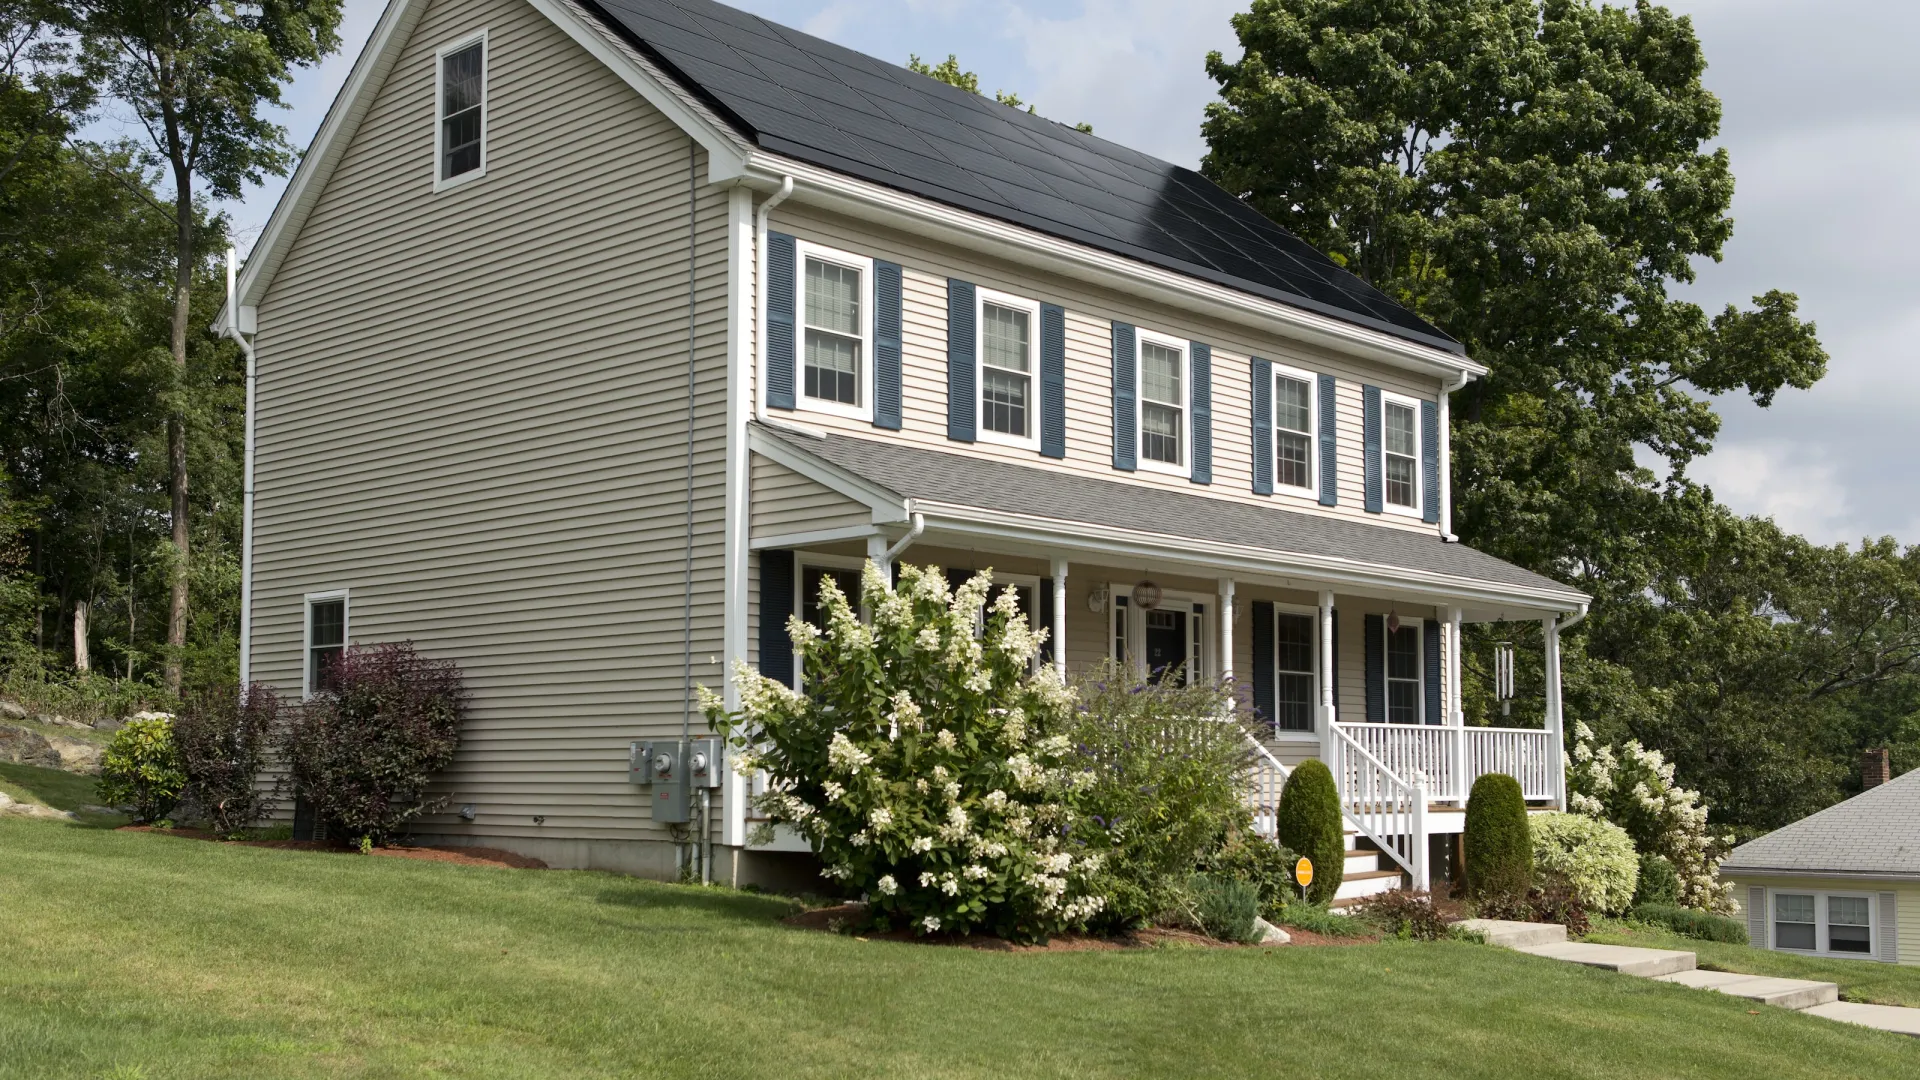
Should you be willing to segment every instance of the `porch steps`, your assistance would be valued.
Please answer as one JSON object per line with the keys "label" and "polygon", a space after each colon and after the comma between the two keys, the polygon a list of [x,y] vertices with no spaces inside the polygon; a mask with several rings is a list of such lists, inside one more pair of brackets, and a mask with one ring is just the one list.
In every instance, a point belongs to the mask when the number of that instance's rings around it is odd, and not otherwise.
{"label": "porch steps", "polygon": [[1364,846],[1356,830],[1348,829],[1345,834],[1345,858],[1342,882],[1329,906],[1336,908],[1348,906],[1375,894],[1407,886],[1407,876],[1387,855],[1370,846]]}

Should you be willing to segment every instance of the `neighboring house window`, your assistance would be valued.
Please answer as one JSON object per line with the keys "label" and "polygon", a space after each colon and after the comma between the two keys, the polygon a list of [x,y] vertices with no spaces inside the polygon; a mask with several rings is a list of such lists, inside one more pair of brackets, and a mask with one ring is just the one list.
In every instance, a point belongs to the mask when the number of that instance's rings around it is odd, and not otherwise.
{"label": "neighboring house window", "polygon": [[1186,462],[1188,388],[1186,343],[1152,337],[1139,332],[1139,456],[1143,466],[1182,473]]}
{"label": "neighboring house window", "polygon": [[346,645],[348,618],[346,592],[310,594],[306,599],[305,655],[303,677],[303,696],[310,696],[332,689],[337,665]]}
{"label": "neighboring house window", "polygon": [[1843,956],[1872,957],[1875,932],[1872,897],[1864,894],[1776,891],[1772,895],[1772,947],[1776,949]]}
{"label": "neighboring house window", "polygon": [[1421,724],[1422,675],[1420,625],[1416,622],[1406,622],[1396,630],[1386,629],[1387,722],[1397,724]]}
{"label": "neighboring house window", "polygon": [[979,430],[983,440],[1013,442],[1023,446],[1037,446],[1035,379],[1037,364],[1036,344],[1039,319],[1038,303],[978,289]]}
{"label": "neighboring house window", "polygon": [[1406,400],[1383,397],[1383,440],[1385,500],[1389,507],[1414,512],[1419,511],[1419,466],[1418,411],[1416,404]]}
{"label": "neighboring house window", "polygon": [[802,266],[800,310],[803,322],[802,398],[808,406],[864,418],[868,411],[871,362],[871,260],[801,242],[798,246]]}
{"label": "neighboring house window", "polygon": [[484,175],[487,110],[487,38],[483,32],[478,36],[441,49],[437,55],[438,71],[436,188]]}
{"label": "neighboring house window", "polygon": [[1313,492],[1316,488],[1313,454],[1317,415],[1314,399],[1316,378],[1305,372],[1275,368],[1274,431],[1276,457],[1275,482],[1277,486],[1291,487]]}
{"label": "neighboring house window", "polygon": [[1276,637],[1275,728],[1284,731],[1312,731],[1315,695],[1315,618],[1310,615],[1281,611],[1276,616]]}

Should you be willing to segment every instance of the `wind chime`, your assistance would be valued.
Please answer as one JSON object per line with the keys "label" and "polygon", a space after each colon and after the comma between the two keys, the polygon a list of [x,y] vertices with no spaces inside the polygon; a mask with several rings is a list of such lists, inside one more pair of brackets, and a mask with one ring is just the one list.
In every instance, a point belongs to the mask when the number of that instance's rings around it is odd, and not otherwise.
{"label": "wind chime", "polygon": [[1494,696],[1500,703],[1502,717],[1510,716],[1511,702],[1514,696],[1514,667],[1515,661],[1514,648],[1511,642],[1502,641],[1495,644],[1494,659]]}

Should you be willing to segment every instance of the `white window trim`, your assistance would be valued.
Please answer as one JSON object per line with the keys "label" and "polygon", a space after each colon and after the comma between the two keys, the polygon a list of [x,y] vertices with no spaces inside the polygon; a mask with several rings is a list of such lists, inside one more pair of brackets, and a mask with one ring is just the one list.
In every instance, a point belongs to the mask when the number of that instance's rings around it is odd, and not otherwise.
{"label": "white window trim", "polygon": [[[1192,434],[1193,424],[1191,397],[1193,377],[1189,342],[1182,339],[1136,327],[1134,368],[1135,430],[1135,461],[1137,469],[1188,478],[1192,472]],[[1150,459],[1143,452],[1144,436],[1143,419],[1145,400],[1142,390],[1144,376],[1143,351],[1147,343],[1177,350],[1181,357],[1181,463],[1174,465]]]}
{"label": "white window trim", "polygon": [[[1144,641],[1146,611],[1131,604],[1119,605],[1110,599],[1105,617],[1105,633],[1108,656],[1117,662],[1130,661],[1127,666],[1138,678],[1146,676]],[[1164,589],[1159,608],[1185,611],[1191,617],[1194,604],[1203,607],[1202,618],[1190,621],[1190,635],[1196,622],[1199,630],[1198,642],[1203,668],[1200,678],[1213,679],[1220,676],[1215,614],[1218,610],[1219,598],[1213,595]],[[1122,606],[1129,610],[1124,630],[1129,657],[1115,657],[1113,623],[1117,609]],[[1110,598],[1128,599],[1136,582],[1113,582],[1105,585]],[[1190,638],[1189,649],[1195,643]]]}
{"label": "white window trim", "polygon": [[[1422,459],[1421,401],[1415,398],[1383,390],[1381,394],[1380,439],[1380,454],[1381,504],[1384,512],[1417,518],[1423,517],[1424,481]],[[1415,447],[1413,475],[1413,506],[1406,506],[1394,503],[1388,499],[1386,431],[1386,409],[1389,404],[1397,404],[1411,409],[1414,416],[1414,433]]]}
{"label": "white window trim", "polygon": [[312,608],[317,603],[340,601],[342,605],[342,649],[351,644],[351,603],[348,589],[338,589],[304,594],[302,607],[301,694],[303,700],[310,700],[316,692],[312,684]]}
{"label": "white window trim", "polygon": [[[976,287],[975,312],[975,434],[979,441],[1012,446],[1037,452],[1040,446],[1040,370],[1041,321],[1039,301]],[[1029,436],[1020,437],[989,430],[984,423],[985,416],[984,387],[986,366],[984,360],[984,306],[989,303],[1002,307],[1025,311],[1029,316],[1029,395],[1027,412]]]}
{"label": "white window trim", "polygon": [[[488,28],[482,29],[436,49],[432,85],[434,96],[434,153],[432,165],[433,190],[437,193],[483,178],[487,173],[490,126],[490,45]],[[477,41],[481,46],[481,104],[480,164],[476,169],[448,178],[441,177],[444,148],[444,62],[448,55],[471,46]]]}
{"label": "white window trim", "polygon": [[[796,240],[795,287],[795,399],[796,409],[867,421],[872,420],[874,404],[874,259],[805,240]],[[859,332],[861,357],[858,378],[859,405],[850,405],[811,397],[805,393],[806,361],[806,290],[807,286],[806,261],[810,257],[856,269],[861,275],[861,314]]]}
{"label": "white window trim", "polygon": [[[1272,425],[1273,487],[1274,494],[1291,496],[1317,502],[1319,497],[1319,480],[1321,475],[1320,414],[1321,409],[1319,375],[1305,370],[1275,363],[1272,367],[1274,382],[1271,388],[1272,411],[1275,419]],[[1277,422],[1278,392],[1278,379],[1285,377],[1305,382],[1309,389],[1308,408],[1309,484],[1304,487],[1283,484],[1280,480],[1278,450],[1280,427]],[[1383,410],[1383,440],[1384,436],[1384,414]],[[1383,456],[1383,484],[1384,480],[1384,460]]]}
{"label": "white window trim", "polygon": [[1320,611],[1316,606],[1274,602],[1273,653],[1270,657],[1276,677],[1276,702],[1277,706],[1278,646],[1277,621],[1280,615],[1287,614],[1311,617],[1312,623],[1311,663],[1312,667],[1312,692],[1309,703],[1311,726],[1308,730],[1280,730],[1276,727],[1269,734],[1270,740],[1282,742],[1308,742],[1316,744],[1320,741],[1320,699],[1322,651]]}
{"label": "white window trim", "polygon": [[[809,568],[862,571],[866,560],[856,557],[797,551],[794,556],[793,613],[800,617],[808,601],[804,591],[806,572]],[[804,673],[802,660],[796,647],[791,654],[796,687],[804,688]],[[866,614],[857,593],[849,598],[858,615],[864,619]]]}
{"label": "white window trim", "polygon": [[[1424,618],[1402,619],[1402,630],[1410,628],[1415,632],[1416,648],[1416,718],[1411,726],[1426,725],[1426,659]],[[1393,725],[1390,687],[1395,680],[1391,675],[1391,633],[1388,627],[1386,614],[1382,614],[1380,624],[1382,628],[1382,678],[1383,722]]]}
{"label": "white window trim", "polygon": [[[1767,889],[1766,934],[1765,948],[1791,955],[1815,956],[1823,958],[1877,962],[1882,931],[1877,894],[1870,892],[1786,887]],[[1828,940],[1828,897],[1836,897],[1866,899],[1869,918],[1869,949],[1865,952],[1834,951],[1818,947]],[[1809,895],[1814,897],[1816,950],[1807,950],[1783,948],[1776,943],[1776,896],[1783,893],[1793,895]]]}

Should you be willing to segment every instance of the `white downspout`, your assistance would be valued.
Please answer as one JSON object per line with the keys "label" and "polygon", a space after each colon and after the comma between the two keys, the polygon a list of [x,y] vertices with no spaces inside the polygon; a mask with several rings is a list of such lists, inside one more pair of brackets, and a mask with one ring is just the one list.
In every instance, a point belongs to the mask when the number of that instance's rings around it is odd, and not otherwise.
{"label": "white downspout", "polygon": [[253,576],[253,547],[255,491],[255,430],[257,373],[255,350],[241,330],[241,314],[236,287],[237,253],[231,246],[227,253],[226,283],[227,289],[227,317],[223,331],[240,345],[245,357],[245,386],[243,476],[243,530],[241,560],[239,655],[239,681],[243,695],[251,682],[251,607]]}
{"label": "white downspout", "polygon": [[1439,534],[1445,542],[1455,542],[1459,539],[1452,532],[1451,482],[1451,445],[1450,394],[1463,388],[1471,378],[1470,374],[1463,371],[1451,385],[1443,381],[1438,399],[1440,448],[1439,488],[1440,508]]}

